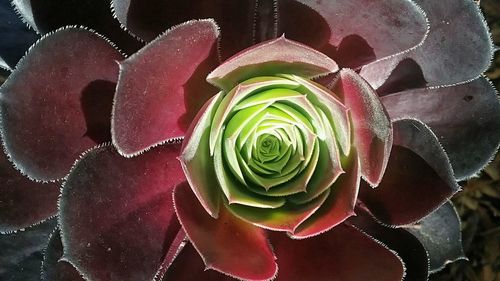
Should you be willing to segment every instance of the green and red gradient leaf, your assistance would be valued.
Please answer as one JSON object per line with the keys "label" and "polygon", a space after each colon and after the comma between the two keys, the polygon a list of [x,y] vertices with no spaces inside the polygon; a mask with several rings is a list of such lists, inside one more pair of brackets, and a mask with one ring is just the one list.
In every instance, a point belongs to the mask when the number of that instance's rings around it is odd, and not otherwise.
{"label": "green and red gradient leaf", "polygon": [[[462,0],[443,0],[439,1],[429,0],[414,0],[427,14],[430,26],[429,33],[422,45],[408,52],[386,59],[377,61],[364,67],[360,73],[376,90],[381,86],[396,68],[399,63],[406,59],[411,59],[420,67],[428,86],[437,86],[450,85],[472,80],[480,76],[482,72],[486,71],[491,62],[493,51],[493,46],[489,32],[482,14],[476,1]],[[404,80],[410,77],[401,74],[400,79]],[[409,75],[415,74],[409,71]]]}
{"label": "green and red gradient leaf", "polygon": [[300,240],[294,240],[281,233],[274,232],[270,233],[270,240],[277,257],[277,262],[280,270],[276,281],[303,281],[305,276],[310,280],[355,281],[369,280],[374,281],[401,281],[404,275],[404,266],[398,256],[379,242],[364,234],[353,227],[345,224],[341,224],[321,235],[312,238]]}
{"label": "green and red gradient leaf", "polygon": [[237,54],[226,61],[208,75],[206,80],[222,89],[229,91],[239,83],[256,76],[270,76],[278,74],[292,74],[308,78],[324,75],[338,71],[338,67],[335,62],[325,55],[311,48],[297,42],[289,40],[282,36],[282,37],[255,45]]}
{"label": "green and red gradient leaf", "polygon": [[120,75],[113,109],[112,128],[113,141],[122,155],[132,156],[170,139],[184,136],[186,130],[198,111],[209,98],[216,93],[216,89],[204,81],[207,74],[217,65],[216,50],[219,33],[217,25],[211,20],[197,20],[184,23],[169,30],[128,59],[120,63]]}
{"label": "green and red gradient leaf", "polygon": [[60,233],[57,228],[50,236],[46,247],[44,253],[44,257],[41,269],[41,281],[84,281],[83,277],[80,274],[69,262],[60,259],[63,257],[63,246],[61,240]]}
{"label": "green and red gradient leaf", "polygon": [[353,130],[353,137],[360,159],[361,174],[371,186],[377,186],[381,181],[385,171],[391,150],[393,139],[392,125],[383,105],[374,90],[365,80],[352,70],[348,69],[342,69],[333,85],[333,91],[342,98],[346,107],[351,114]]}
{"label": "green and red gradient leaf", "polygon": [[462,180],[471,177],[483,168],[495,154],[500,143],[500,103],[495,89],[486,78],[482,77],[473,81],[460,85],[438,88],[417,89],[389,95],[380,98],[392,119],[398,119],[410,116],[420,120],[428,125],[437,136],[449,158],[456,178]]}
{"label": "green and red gradient leaf", "polygon": [[59,183],[49,183],[45,184],[32,181],[16,171],[2,150],[0,156],[0,233],[6,233],[19,230],[25,228],[43,221],[50,217],[55,216],[57,212],[57,203],[59,192]]}
{"label": "green and red gradient leaf", "polygon": [[110,120],[112,100],[116,81],[118,77],[118,66],[115,61],[122,59],[120,53],[102,37],[87,30],[76,28],[65,28],[45,37],[34,45],[22,60],[0,89],[2,96],[0,108],[4,146],[9,156],[19,170],[31,178],[45,181],[59,179],[66,175],[74,162],[81,153],[97,144],[110,140]]}
{"label": "green and red gradient leaf", "polygon": [[179,163],[176,158],[179,154],[180,144],[172,144],[158,147],[139,156],[129,159],[122,156],[110,145],[97,148],[85,154],[82,159],[75,164],[63,187],[60,202],[60,217],[61,235],[64,248],[64,258],[78,269],[86,279],[96,280],[151,280],[160,273],[160,265],[168,265],[173,255],[167,254],[176,251],[183,239],[177,239],[181,227],[176,218],[172,202],[172,188],[178,183],[185,180]]}
{"label": "green and red gradient leaf", "polygon": [[365,185],[360,188],[360,199],[369,209],[378,220],[389,225],[407,225],[416,222],[436,209],[445,202],[460,189],[454,178],[452,169],[447,156],[439,143],[438,139],[426,125],[419,121],[411,119],[403,119],[394,122],[394,144],[386,171],[382,180],[377,189],[372,189]]}
{"label": "green and red gradient leaf", "polygon": [[279,0],[279,22],[280,32],[286,34],[290,39],[298,41],[321,51],[338,61],[341,66],[346,67],[356,68],[378,59],[390,56],[407,50],[421,43],[427,32],[427,21],[425,15],[419,7],[409,0],[387,0],[383,1],[357,0],[315,1],[311,0]]}
{"label": "green and red gradient leaf", "polygon": [[290,236],[294,239],[300,239],[309,238],[323,233],[333,228],[355,214],[354,209],[358,193],[360,181],[360,170],[359,159],[355,149],[351,148],[349,159],[348,166],[344,166],[345,173],[340,176],[330,188],[330,193],[326,200],[316,212],[304,222],[300,224]]}
{"label": "green and red gradient leaf", "polygon": [[3,2],[11,2],[24,21],[36,31],[41,34],[46,34],[60,28],[72,25],[84,26],[93,29],[109,38],[120,46],[120,48],[128,53],[132,53],[138,50],[142,44],[121,28],[119,22],[114,18],[111,10],[109,1],[95,0],[87,0],[83,1],[77,0],[67,0],[63,1],[53,0],[7,0]]}
{"label": "green and red gradient leaf", "polygon": [[276,275],[278,269],[275,262],[275,257],[263,229],[239,219],[223,208],[221,208],[217,219],[212,218],[200,204],[186,182],[177,186],[174,191],[174,203],[177,215],[189,239],[201,256],[207,269],[214,269],[228,275],[239,279],[256,280],[272,280]]}

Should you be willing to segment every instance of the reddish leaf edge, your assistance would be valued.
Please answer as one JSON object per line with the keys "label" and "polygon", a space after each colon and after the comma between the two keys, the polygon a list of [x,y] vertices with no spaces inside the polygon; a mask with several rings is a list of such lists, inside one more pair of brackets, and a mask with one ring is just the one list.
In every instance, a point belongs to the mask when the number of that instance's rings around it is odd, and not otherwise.
{"label": "reddish leaf edge", "polygon": [[[115,118],[115,112],[117,95],[115,94],[113,99],[111,117],[111,142],[116,149],[118,153],[122,156],[126,158],[131,158],[142,154],[156,147],[166,144],[180,143],[184,140],[184,136],[179,136],[167,139],[153,144],[141,150],[137,151],[133,153],[127,153],[122,150],[116,139]],[[126,57],[126,60],[135,58],[135,56],[142,54],[149,44],[152,44],[162,39],[162,37],[168,34],[173,30],[180,27],[196,22],[208,22],[212,24],[214,28],[215,33],[217,37],[217,55],[220,62],[220,37],[220,28],[214,19],[210,18],[204,19],[190,20],[171,27],[159,35],[139,50],[129,57]],[[119,88],[122,80],[123,66],[122,62],[117,62],[119,66],[119,73],[116,88],[117,90]]]}
{"label": "reddish leaf edge", "polygon": [[[186,232],[186,236],[189,242],[194,248],[202,260],[205,266],[204,272],[205,271],[210,270],[214,270],[226,276],[228,276],[237,280],[248,281],[271,281],[275,279],[276,279],[279,269],[277,264],[276,266],[276,270],[273,275],[273,276],[268,279],[263,280],[259,279],[244,279],[244,280],[238,277],[220,270],[215,267],[211,266],[206,260],[204,256],[203,256],[198,248],[195,244],[191,242],[191,239],[187,233]],[[185,183],[180,183],[173,188],[172,194],[172,198],[174,210],[177,216],[178,211],[174,199],[176,190],[178,190],[179,189],[175,187]],[[271,249],[273,249],[273,248],[268,238],[267,237],[267,242]],[[179,222],[181,225],[181,229],[184,229],[184,225],[181,219]],[[273,253],[275,260],[278,258]],[[191,188],[188,192],[192,192]],[[175,258],[174,257],[173,262],[175,262]],[[179,249],[179,251],[177,254],[181,251]]]}
{"label": "reddish leaf edge", "polygon": [[[45,34],[38,39],[34,44],[30,46],[23,56],[18,62],[12,72],[4,83],[11,79],[15,79],[12,77],[15,72],[24,62],[29,53],[41,42],[45,40],[49,37],[59,32],[67,30],[74,29],[81,30],[89,32],[98,37],[106,42],[121,55],[125,58],[127,57],[125,53],[120,50],[115,43],[103,35],[90,28],[84,26],[78,25],[67,25]],[[0,133],[1,145],[4,152],[8,159],[16,170],[20,172],[24,176],[30,180],[39,183],[47,183],[64,182],[72,168],[67,172],[65,176],[57,179],[48,180],[44,180],[33,178],[24,168],[17,164],[10,154],[9,143],[5,139],[5,128],[2,122],[3,113],[0,107]],[[2,87],[0,85],[0,95],[2,91]],[[94,148],[90,148],[90,149],[84,152],[85,153]]]}
{"label": "reddish leaf edge", "polygon": [[400,262],[403,268],[403,275],[401,281],[404,281],[406,277],[406,271],[407,271],[405,262],[403,260],[395,250],[393,250],[386,245],[382,242],[376,239],[372,236],[367,233],[358,227],[353,224],[348,222],[343,222],[347,225],[354,228],[355,229],[373,241],[392,253]]}

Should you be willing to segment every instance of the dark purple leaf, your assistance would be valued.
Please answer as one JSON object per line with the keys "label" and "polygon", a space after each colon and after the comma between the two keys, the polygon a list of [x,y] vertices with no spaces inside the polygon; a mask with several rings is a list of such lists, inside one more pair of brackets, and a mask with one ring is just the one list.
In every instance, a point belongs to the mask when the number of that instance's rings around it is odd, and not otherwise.
{"label": "dark purple leaf", "polygon": [[434,89],[418,89],[385,96],[381,100],[386,107],[391,118],[396,119],[410,116],[418,119],[429,125],[440,141],[448,155],[454,171],[455,177],[460,180],[470,177],[482,169],[494,155],[500,143],[500,104],[496,91],[486,78],[480,78],[471,82],[460,85]]}
{"label": "dark purple leaf", "polygon": [[342,224],[321,235],[301,240],[294,240],[283,234],[274,232],[270,233],[271,243],[276,253],[279,271],[276,281],[304,281],[305,276],[309,280],[374,281],[400,281],[404,274],[403,264],[397,255],[389,250],[382,244],[350,226]]}
{"label": "dark purple leaf", "polygon": [[212,20],[200,20],[187,22],[168,31],[135,54],[120,64],[120,76],[113,111],[112,127],[113,141],[121,153],[128,156],[134,155],[170,139],[184,136],[186,130],[197,112],[210,97],[216,93],[216,89],[204,81],[206,76],[216,65],[216,43],[219,33],[215,24]]}
{"label": "dark purple leaf", "polygon": [[454,178],[453,173],[446,154],[439,144],[438,140],[428,127],[418,121],[410,119],[403,119],[393,123],[394,129],[394,144],[385,174],[379,186],[375,189],[370,188],[366,183],[360,187],[360,198],[367,206],[377,219],[386,224],[393,225],[404,225],[414,223],[433,211],[460,189]]}
{"label": "dark purple leaf", "polygon": [[432,213],[427,216],[419,222],[414,225],[405,227],[405,229],[419,239],[429,254],[430,262],[430,272],[436,272],[444,268],[447,264],[460,259],[466,259],[462,249],[461,228],[460,218],[457,213],[452,203],[449,201]]}
{"label": "dark purple leaf", "polygon": [[[422,70],[424,79],[428,82],[428,86],[434,86],[449,85],[474,79],[487,69],[490,64],[493,51],[491,39],[484,19],[478,5],[475,1],[463,0],[444,0],[440,1],[428,0],[416,0],[415,2],[426,12],[430,25],[430,31],[426,39],[421,46],[409,52],[387,59],[378,61],[363,67],[360,74],[376,89],[381,86],[396,68],[399,63],[406,59],[412,59]],[[405,75],[400,75],[400,79],[411,79]]]}
{"label": "dark purple leaf", "polygon": [[[37,43],[22,60],[0,89],[2,95],[1,108],[2,134],[6,150],[19,170],[30,177],[39,180],[52,180],[64,177],[74,162],[82,152],[96,145],[97,141],[109,141],[110,119],[110,105],[114,91],[114,84],[118,77],[118,66],[115,62],[123,57],[103,38],[87,30],[76,28],[66,28],[49,35]],[[99,103],[87,102],[99,100]]]}
{"label": "dark purple leaf", "polygon": [[25,22],[41,34],[46,34],[59,28],[72,25],[83,26],[90,28],[104,35],[112,41],[118,44],[122,50],[130,54],[138,50],[142,44],[121,28],[119,23],[113,16],[110,7],[110,0],[66,0],[62,1],[56,0],[12,0],[13,4],[19,12]]}
{"label": "dark purple leaf", "polygon": [[80,274],[72,265],[65,261],[60,259],[63,257],[63,248],[62,244],[59,230],[55,230],[50,236],[49,240],[44,252],[44,257],[41,270],[41,281],[84,281],[83,277]]}
{"label": "dark purple leaf", "polygon": [[0,233],[5,233],[14,231],[31,226],[57,214],[57,203],[59,192],[59,183],[49,183],[45,184],[32,181],[21,174],[14,168],[3,151],[0,154]]}
{"label": "dark purple leaf", "polygon": [[390,249],[396,251],[403,261],[405,266],[405,274],[404,281],[427,281],[429,273],[429,259],[426,250],[419,240],[402,228],[395,228],[384,226],[375,220],[369,212],[364,208],[358,207],[356,211],[357,216],[350,218],[347,222],[352,224],[360,230],[388,246]]}
{"label": "dark purple leaf", "polygon": [[158,147],[139,156],[129,159],[119,155],[113,147],[108,145],[91,150],[73,168],[64,185],[60,201],[60,214],[61,234],[65,253],[64,257],[87,278],[93,280],[153,280],[165,258],[171,257],[168,253],[177,248],[182,240],[176,239],[180,226],[175,215],[172,202],[172,187],[185,178],[177,158],[180,148],[180,144],[171,144]]}
{"label": "dark purple leaf", "polygon": [[40,281],[40,268],[42,264],[43,255],[43,251],[50,235],[54,230],[57,224],[57,219],[53,218],[42,223],[28,228],[26,230],[15,233],[7,234],[0,234],[0,280],[5,281]]}

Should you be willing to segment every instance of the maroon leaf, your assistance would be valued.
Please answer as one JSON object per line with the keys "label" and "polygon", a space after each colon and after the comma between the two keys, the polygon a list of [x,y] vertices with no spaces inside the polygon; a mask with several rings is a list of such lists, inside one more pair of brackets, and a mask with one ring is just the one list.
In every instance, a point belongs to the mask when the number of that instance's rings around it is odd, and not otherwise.
{"label": "maroon leaf", "polygon": [[180,149],[180,144],[162,145],[142,155],[129,159],[120,156],[112,146],[103,146],[90,151],[76,164],[63,187],[60,203],[60,214],[61,234],[65,252],[64,258],[72,264],[87,278],[93,280],[152,280],[159,272],[159,268],[165,257],[170,257],[171,248],[177,249],[181,240],[177,239],[180,226],[174,214],[171,194],[173,185],[185,179],[177,159]]}
{"label": "maroon leaf", "polygon": [[175,259],[174,263],[170,266],[163,280],[168,281],[174,280],[177,281],[201,281],[199,280],[208,281],[234,281],[235,279],[214,270],[206,270],[204,262],[192,244],[188,241]]}
{"label": "maroon leaf", "polygon": [[[429,19],[430,28],[428,36],[421,46],[407,53],[398,55],[391,58],[375,62],[364,67],[360,73],[375,89],[383,84],[400,62],[408,58],[414,60],[422,69],[423,75],[429,86],[449,85],[477,78],[483,72],[487,69],[490,64],[493,51],[491,39],[484,19],[478,5],[475,1],[459,0],[447,0],[441,1],[423,0],[414,1],[421,6]],[[400,75],[401,80],[410,79],[408,76]]]}
{"label": "maroon leaf", "polygon": [[[6,150],[19,170],[30,177],[39,180],[52,180],[64,177],[75,160],[84,151],[96,145],[96,141],[105,139],[110,127],[109,120],[111,112],[91,109],[92,103],[85,103],[88,97],[110,103],[114,90],[112,86],[117,80],[118,67],[115,61],[123,57],[102,37],[86,30],[74,28],[66,28],[49,35],[34,45],[0,89],[2,96],[1,105],[2,133]],[[110,105],[95,104],[100,109],[107,109]],[[87,118],[89,113],[94,114],[92,119]]]}
{"label": "maroon leaf", "polygon": [[359,206],[356,210],[357,216],[351,218],[347,221],[365,233],[387,245],[390,249],[396,251],[403,261],[405,266],[405,274],[404,281],[427,281],[429,273],[429,258],[426,250],[419,240],[407,231],[401,228],[393,228],[384,226],[376,221],[366,209]]}
{"label": "maroon leaf", "polygon": [[414,117],[429,125],[438,137],[449,157],[456,177],[460,180],[470,177],[482,169],[488,163],[495,153],[500,142],[500,104],[495,90],[486,78],[480,78],[468,83],[451,87],[412,90],[386,96],[381,99],[388,111],[391,118],[396,119],[408,116]]}
{"label": "maroon leaf", "polygon": [[360,180],[360,175],[359,158],[354,148],[351,148],[349,163],[347,167],[344,167],[345,171],[335,182],[331,188],[330,194],[321,207],[309,218],[299,226],[291,236],[295,239],[309,238],[327,231],[341,223],[346,219],[354,214],[354,208],[357,198]]}
{"label": "maroon leaf", "polygon": [[208,73],[215,66],[216,62],[215,52],[217,39],[219,34],[215,24],[212,20],[189,21],[166,32],[141,50],[120,64],[120,75],[114,104],[112,126],[113,140],[119,151],[126,156],[131,156],[172,138],[182,137],[194,116],[201,107],[217,90],[203,80]]}
{"label": "maroon leaf", "polygon": [[207,81],[224,89],[229,90],[235,86],[240,82],[256,76],[262,76],[280,74],[292,74],[310,78],[338,71],[338,67],[335,62],[325,55],[313,49],[299,43],[289,40],[282,36],[280,38],[262,43],[254,46],[237,54],[222,64],[208,75]]}
{"label": "maroon leaf", "polygon": [[[412,1],[406,0],[373,1],[369,0],[347,0],[325,1],[301,0],[292,1],[288,0],[280,0],[280,32],[286,34],[288,38],[304,43],[322,51],[328,54],[333,49],[341,47],[341,42],[347,43],[350,36],[357,36],[352,38],[360,39],[370,48],[355,49],[360,46],[355,44],[356,48],[343,49],[343,57],[352,57],[351,61],[346,59],[343,63],[352,67],[357,67],[372,61],[376,58],[383,58],[404,51],[417,45],[422,41],[427,31],[427,22],[424,14]],[[363,55],[355,58],[351,53]],[[295,15],[299,15],[299,20],[295,19]]]}
{"label": "maroon leaf", "polygon": [[49,238],[47,246],[44,252],[44,259],[42,264],[41,275],[41,281],[84,281],[83,277],[80,274],[72,265],[65,261],[61,260],[63,256],[63,248],[62,244],[59,230],[55,230]]}
{"label": "maroon leaf", "polygon": [[377,186],[380,182],[386,168],[390,153],[392,144],[392,126],[389,118],[384,108],[375,92],[367,82],[352,70],[348,69],[342,69],[334,85],[334,92],[340,95],[351,114],[354,130],[354,141],[358,150],[360,159],[361,175],[373,186]]}
{"label": "maroon leaf", "polygon": [[16,170],[8,160],[7,156],[2,152],[0,152],[0,233],[12,232],[33,225],[57,214],[57,203],[59,192],[59,183],[50,183],[44,184],[31,181]]}
{"label": "maroon leaf", "polygon": [[453,173],[446,154],[440,145],[436,137],[429,128],[419,121],[408,119],[403,119],[393,123],[394,127],[394,145],[385,174],[377,189],[371,189],[365,185],[360,187],[360,198],[370,210],[381,222],[391,225],[404,225],[414,223],[437,208],[458,191],[459,187],[454,178]]}
{"label": "maroon leaf", "polygon": [[83,26],[93,29],[109,38],[116,43],[128,53],[132,53],[139,49],[141,45],[139,41],[135,39],[120,27],[120,23],[114,19],[109,5],[109,1],[95,0],[87,0],[83,1],[77,0],[67,0],[63,1],[53,0],[11,0],[13,4],[26,23],[39,33],[44,34],[65,26],[74,25]]}
{"label": "maroon leaf", "polygon": [[239,1],[229,0],[196,0],[192,1],[178,0],[151,0],[147,1],[139,0],[112,0],[115,15],[118,19],[126,28],[146,41],[151,41],[157,36],[165,30],[173,26],[192,19],[213,18],[221,28],[222,32],[221,45],[221,55],[224,60],[241,50],[251,46],[253,43],[254,27],[257,22],[257,18],[262,19],[262,17],[254,17],[262,7],[257,5],[255,0],[243,0]]}
{"label": "maroon leaf", "polygon": [[277,272],[275,257],[269,245],[263,230],[237,218],[223,208],[221,208],[217,219],[212,218],[199,203],[187,183],[176,186],[174,193],[174,202],[177,215],[188,237],[202,257],[207,269],[214,269],[239,279],[262,280],[272,280]]}
{"label": "maroon leaf", "polygon": [[404,274],[403,264],[397,255],[392,252],[379,242],[360,232],[351,226],[342,224],[323,234],[312,238],[301,240],[294,240],[282,234],[273,232],[270,236],[272,245],[276,253],[279,270],[277,281],[303,281],[306,276],[308,280],[363,281],[367,280],[376,281],[400,281]]}

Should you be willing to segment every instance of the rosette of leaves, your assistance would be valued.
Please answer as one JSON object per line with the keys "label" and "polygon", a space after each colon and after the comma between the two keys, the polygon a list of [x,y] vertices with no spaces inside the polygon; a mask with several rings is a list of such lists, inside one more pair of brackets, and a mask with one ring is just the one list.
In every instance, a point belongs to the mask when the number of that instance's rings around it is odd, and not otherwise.
{"label": "rosette of leaves", "polygon": [[[460,189],[456,181],[469,178],[485,167],[500,143],[500,107],[495,90],[481,74],[487,67],[494,49],[477,4],[467,0],[429,0],[245,1],[222,0],[206,1],[145,1],[123,0],[103,1],[16,1],[2,7],[0,37],[11,38],[0,43],[1,66],[12,72],[0,89],[0,131],[5,153],[1,158],[0,226],[1,236],[0,279],[15,280],[39,279],[40,263],[42,280],[384,280],[424,280],[453,260],[462,258],[459,218],[448,199]],[[20,61],[19,50],[40,36]]]}

